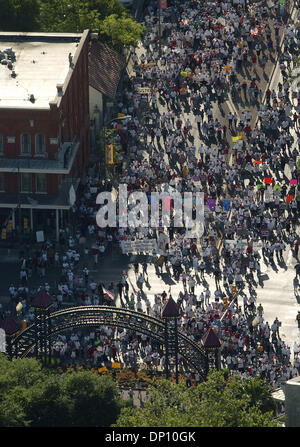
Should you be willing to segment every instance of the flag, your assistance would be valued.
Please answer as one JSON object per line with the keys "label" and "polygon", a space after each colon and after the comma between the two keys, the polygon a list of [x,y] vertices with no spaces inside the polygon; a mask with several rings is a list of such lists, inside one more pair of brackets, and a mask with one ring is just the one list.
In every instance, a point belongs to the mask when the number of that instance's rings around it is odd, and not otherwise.
{"label": "flag", "polygon": [[225,211],[230,211],[231,207],[231,203],[230,200],[222,200],[222,204]]}
{"label": "flag", "polygon": [[98,368],[98,372],[100,373],[106,371],[107,371],[107,367],[106,366],[102,366],[104,367]]}
{"label": "flag", "polygon": [[250,30],[250,34],[253,36],[257,36],[258,34],[258,28],[257,27],[255,28]]}
{"label": "flag", "polygon": [[213,199],[209,199],[208,202],[209,209],[212,211],[215,211],[215,200]]}
{"label": "flag", "polygon": [[167,9],[167,0],[160,0],[160,9]]}
{"label": "flag", "polygon": [[265,177],[264,179],[264,183],[267,184],[272,184],[272,178],[270,177]]}
{"label": "flag", "polygon": [[287,203],[291,202],[293,199],[293,195],[287,195],[286,200]]}
{"label": "flag", "polygon": [[297,179],[291,179],[290,182],[291,185],[297,185],[298,181],[297,183]]}
{"label": "flag", "polygon": [[114,300],[115,296],[113,293],[103,287],[103,293],[107,295],[113,300]]}
{"label": "flag", "polygon": [[243,24],[245,17],[244,15],[241,19],[241,23]]}
{"label": "flag", "polygon": [[262,164],[262,161],[257,160],[253,162],[253,164],[258,165]]}
{"label": "flag", "polygon": [[242,137],[242,136],[239,135],[237,136],[232,137],[232,142],[235,142],[243,138]]}

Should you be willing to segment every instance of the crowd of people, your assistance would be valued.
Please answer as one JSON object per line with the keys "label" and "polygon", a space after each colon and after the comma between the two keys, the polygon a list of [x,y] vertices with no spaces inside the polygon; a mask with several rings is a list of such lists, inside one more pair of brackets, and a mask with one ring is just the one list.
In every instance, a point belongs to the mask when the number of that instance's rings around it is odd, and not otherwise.
{"label": "crowd of people", "polygon": [[[265,320],[262,306],[257,301],[256,287],[263,284],[262,264],[275,268],[285,265],[284,254],[289,249],[298,261],[299,238],[297,231],[300,197],[297,192],[298,172],[300,94],[292,91],[288,78],[288,70],[293,67],[300,31],[298,16],[293,20],[288,13],[288,3],[270,8],[263,2],[254,2],[250,8],[241,0],[199,2],[186,0],[161,11],[162,23],[159,27],[157,5],[150,3],[143,16],[146,30],[142,43],[132,56],[134,71],[124,82],[117,104],[119,113],[130,117],[111,125],[123,150],[126,169],[118,169],[118,183],[127,184],[128,192],[142,191],[149,195],[166,184],[180,192],[203,192],[205,209],[204,234],[199,238],[187,238],[184,228],[98,228],[96,197],[98,193],[112,188],[112,184],[100,180],[96,173],[86,176],[73,210],[77,220],[77,229],[73,237],[68,229],[62,230],[59,248],[50,244],[32,259],[25,255],[20,270],[20,287],[11,286],[9,291],[14,304],[22,298],[23,309],[31,293],[28,289],[32,272],[37,272],[46,282],[48,269],[55,265],[61,268],[62,278],[58,281],[55,305],[59,309],[68,299],[75,304],[102,304],[115,305],[117,301],[124,307],[158,317],[171,292],[165,290],[151,301],[142,287],[148,279],[147,268],[149,258],[134,265],[137,288],[130,281],[126,270],[115,284],[105,285],[90,277],[85,261],[92,258],[95,266],[105,261],[106,255],[117,248],[120,241],[159,237],[162,232],[168,236],[162,252],[154,256],[157,277],[165,270],[174,280],[182,285],[182,291],[174,298],[180,309],[179,330],[198,343],[209,328],[214,328],[222,344],[221,355],[222,366],[246,377],[260,375],[277,389],[282,381],[300,374],[299,346],[296,340],[292,349],[280,337],[280,321],[276,318],[272,325]],[[103,326],[99,330],[60,335],[53,346],[54,354],[68,361],[88,361],[97,366],[108,360],[118,360],[130,367],[142,362],[148,367],[164,368],[163,348],[146,336]],[[274,54],[278,55],[281,76],[279,84],[263,92],[266,77],[275,63]],[[226,101],[242,107],[240,112],[223,112]],[[189,378],[192,371],[180,355],[180,368]],[[215,287],[211,286],[210,276],[215,279]],[[42,288],[51,290],[47,282]]]}

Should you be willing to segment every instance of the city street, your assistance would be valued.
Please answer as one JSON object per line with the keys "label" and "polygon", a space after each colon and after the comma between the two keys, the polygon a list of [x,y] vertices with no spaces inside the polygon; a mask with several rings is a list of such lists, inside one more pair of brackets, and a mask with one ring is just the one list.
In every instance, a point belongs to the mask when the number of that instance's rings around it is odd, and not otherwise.
{"label": "city street", "polygon": [[[181,301],[181,329],[190,337],[198,341],[202,330],[218,326],[218,334],[223,344],[235,331],[246,340],[249,336],[257,310],[249,317],[248,307],[244,315],[244,297],[255,302],[256,309],[261,306],[264,320],[257,325],[264,334],[267,322],[271,328],[276,317],[281,322],[279,338],[291,348],[291,361],[294,343],[300,343],[300,336],[296,318],[300,303],[298,286],[294,279],[297,260],[294,255],[300,234],[297,220],[295,225],[294,211],[288,203],[297,199],[297,192],[292,189],[290,180],[297,178],[291,153],[298,152],[298,128],[292,125],[291,111],[287,103],[291,102],[291,92],[285,96],[280,93],[284,70],[276,52],[293,49],[285,37],[287,25],[278,12],[263,13],[256,19],[255,11],[249,11],[245,26],[243,11],[235,8],[226,16],[229,22],[228,29],[208,7],[207,21],[212,23],[211,29],[202,18],[199,5],[193,3],[191,9],[177,8],[178,18],[166,11],[164,24],[169,29],[160,40],[155,7],[146,14],[148,23],[146,35],[133,54],[116,101],[118,117],[122,122],[111,120],[111,127],[124,152],[122,171],[111,169],[112,186],[117,190],[120,183],[126,183],[128,191],[157,192],[160,184],[172,183],[180,191],[203,191],[205,206],[205,234],[191,242],[179,231],[161,227],[156,232],[151,228],[146,237],[159,239],[159,230],[170,236],[169,247],[161,252],[140,254],[136,253],[121,254],[119,241],[135,242],[141,236],[135,228],[109,228],[100,232],[96,224],[97,207],[96,194],[104,188],[96,167],[91,167],[82,187],[82,197],[77,198],[73,225],[73,238],[66,231],[66,246],[55,246],[57,263],[47,263],[46,274],[40,276],[34,270],[27,283],[31,293],[47,283],[55,302],[62,289],[67,290],[63,306],[82,304],[76,290],[93,304],[99,303],[100,283],[107,289],[113,290],[115,306],[146,312],[159,318],[163,297],[171,297],[177,302]],[[0,298],[4,310],[10,305],[9,286],[19,287],[21,263],[17,250],[10,252],[3,250],[0,266]],[[260,190],[268,183],[285,191],[270,209]],[[205,31],[203,42],[188,33],[195,16]],[[228,316],[241,319],[238,331],[226,322],[222,328],[216,321]],[[260,259],[253,255],[254,242],[268,243],[267,258],[259,247]],[[258,113],[268,113],[266,122],[275,112],[274,127],[268,130]],[[210,290],[210,305],[197,305],[205,291]],[[285,242],[280,261],[274,255],[275,244]],[[127,298],[119,295],[120,280],[129,286]],[[281,137],[287,126],[293,141],[290,147]],[[87,284],[78,286],[87,268],[88,272]],[[246,360],[250,341],[245,342],[242,353]],[[267,340],[259,339],[269,349],[274,340]],[[239,19],[239,29],[233,32],[235,16]],[[39,246],[43,256],[47,257],[47,248]],[[260,368],[264,361],[273,363],[274,357],[261,360]],[[258,347],[257,340],[251,338],[251,346]],[[228,311],[226,301],[234,298]],[[145,277],[142,287],[140,281],[142,270]],[[85,242],[82,246],[79,241],[83,233]],[[228,353],[225,349],[223,362],[227,361]],[[288,226],[280,231],[281,221]],[[290,20],[296,20],[295,8]],[[204,278],[199,274],[203,263]],[[276,355],[281,359],[280,350],[276,348]],[[229,202],[229,210],[225,208],[224,201]],[[250,288],[250,272],[254,279]],[[238,294],[234,296],[234,287],[238,288]],[[278,383],[270,379],[275,388]],[[182,279],[188,280],[186,288]],[[159,273],[159,261],[163,267]],[[154,360],[157,352],[153,347]],[[270,104],[272,94],[273,109]]]}

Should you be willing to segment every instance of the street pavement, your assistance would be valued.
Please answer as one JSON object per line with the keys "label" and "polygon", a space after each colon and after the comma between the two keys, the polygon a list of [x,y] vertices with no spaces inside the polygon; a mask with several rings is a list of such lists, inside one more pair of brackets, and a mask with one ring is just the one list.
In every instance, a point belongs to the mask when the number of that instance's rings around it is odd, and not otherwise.
{"label": "street pavement", "polygon": [[[300,297],[295,293],[293,280],[295,276],[295,268],[296,260],[288,248],[284,253],[285,266],[277,266],[277,272],[270,265],[266,266],[262,263],[262,273],[267,275],[267,279],[257,287],[257,304],[261,303],[264,309],[265,320],[271,325],[277,316],[282,323],[280,332],[281,338],[291,347],[296,339],[300,343],[299,331],[295,320],[297,312],[300,308]],[[111,282],[117,283],[123,271],[127,271],[130,285],[129,293],[138,290],[133,264],[136,259],[135,256],[122,255],[119,249],[99,259],[97,266],[91,257],[83,258],[78,267],[78,272],[86,265],[90,271],[90,280],[102,281],[107,285]],[[167,271],[158,277],[154,264],[149,263],[147,281],[143,289],[153,305],[155,295],[170,291],[173,297],[177,298],[179,292],[184,290],[182,282],[175,282]],[[8,288],[10,284],[19,285],[19,266],[17,253],[8,253],[4,251],[0,259],[0,303],[4,304],[8,302]],[[237,112],[238,116],[244,110],[252,110],[253,120],[256,120],[257,109],[251,106],[241,97],[238,103],[233,103],[230,95],[223,104],[214,103],[213,110],[213,116],[228,127],[228,142],[231,146],[231,136],[227,116],[229,111]],[[257,71],[261,90],[265,91],[271,79],[270,89],[275,88],[280,79],[278,65],[274,72],[274,61],[267,62],[264,74],[260,66]],[[60,275],[60,269],[56,267],[50,267],[46,280],[54,290]],[[182,117],[191,119],[193,128],[191,134],[198,149],[200,142],[197,126],[193,114],[184,112]],[[34,273],[30,281],[30,286],[34,288],[42,284],[42,280]],[[215,282],[213,277],[206,275],[206,279],[211,291],[215,291]],[[197,297],[203,289],[203,284],[198,284],[195,289]],[[117,307],[123,305],[119,296],[116,300]],[[165,106],[159,104],[160,113],[167,110]],[[139,56],[144,49],[140,45],[137,52]],[[143,299],[143,308],[146,312],[145,303]]]}

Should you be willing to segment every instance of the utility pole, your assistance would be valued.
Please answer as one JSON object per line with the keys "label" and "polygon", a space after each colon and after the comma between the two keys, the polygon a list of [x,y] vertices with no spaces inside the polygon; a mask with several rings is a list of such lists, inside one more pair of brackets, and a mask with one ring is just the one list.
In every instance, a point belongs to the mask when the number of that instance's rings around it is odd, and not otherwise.
{"label": "utility pole", "polygon": [[18,163],[17,174],[17,178],[18,196],[18,220],[19,232],[19,236],[21,233],[22,224],[21,221],[21,211],[20,194],[21,186],[20,171],[19,160]]}
{"label": "utility pole", "polygon": [[158,26],[159,42],[159,58],[161,58],[161,0],[158,0],[158,9],[159,9],[158,13],[159,21]]}

